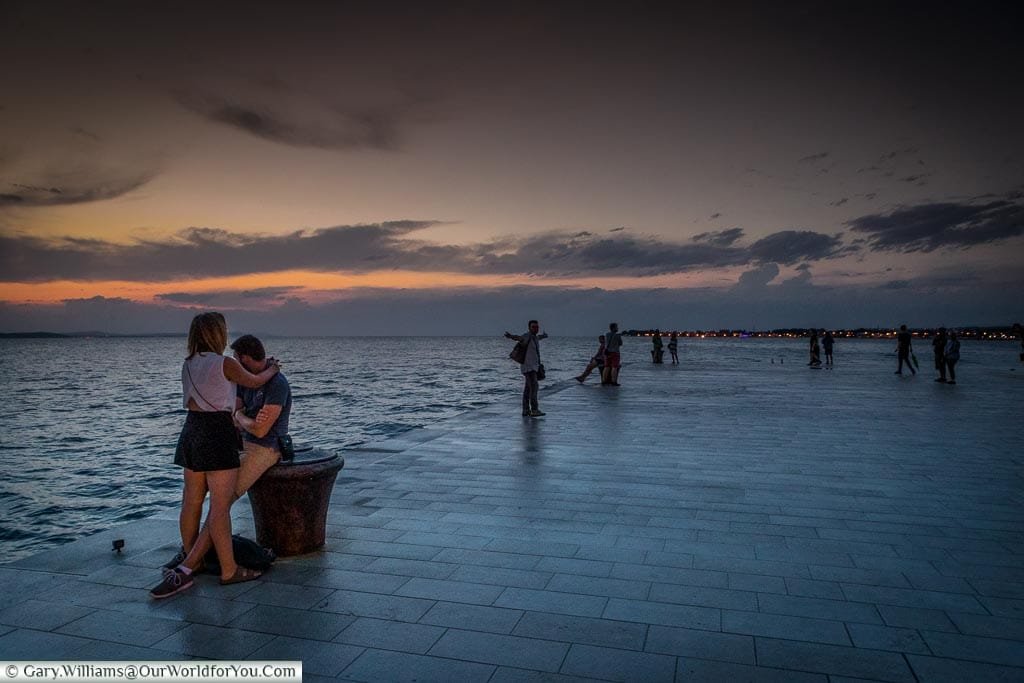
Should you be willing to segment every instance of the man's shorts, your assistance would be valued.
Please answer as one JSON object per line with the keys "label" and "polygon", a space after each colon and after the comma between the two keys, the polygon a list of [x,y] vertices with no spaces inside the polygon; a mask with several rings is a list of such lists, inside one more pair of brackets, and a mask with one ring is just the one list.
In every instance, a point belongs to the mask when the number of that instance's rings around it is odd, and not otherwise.
{"label": "man's shorts", "polygon": [[605,359],[605,367],[614,368],[620,368],[620,352],[606,352]]}

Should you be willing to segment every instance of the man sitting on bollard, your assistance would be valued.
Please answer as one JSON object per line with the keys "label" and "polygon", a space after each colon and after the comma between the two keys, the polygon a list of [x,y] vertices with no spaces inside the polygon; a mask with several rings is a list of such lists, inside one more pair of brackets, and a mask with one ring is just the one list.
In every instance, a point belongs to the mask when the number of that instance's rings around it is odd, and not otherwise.
{"label": "man sitting on bollard", "polygon": [[[270,381],[255,389],[238,386],[233,418],[242,435],[242,450],[234,500],[238,500],[264,473],[278,462],[282,457],[291,458],[291,448],[288,427],[292,400],[290,386],[283,373],[279,372]],[[203,566],[204,557],[212,546],[209,530],[204,526],[193,547],[186,555],[183,547],[164,567],[164,581],[149,592],[152,598],[160,599],[181,592],[192,585],[192,574]],[[250,373],[255,367],[258,374],[273,361],[267,358],[262,342],[253,335],[243,335],[230,345],[235,357]],[[179,568],[187,578],[173,577],[175,568]]]}

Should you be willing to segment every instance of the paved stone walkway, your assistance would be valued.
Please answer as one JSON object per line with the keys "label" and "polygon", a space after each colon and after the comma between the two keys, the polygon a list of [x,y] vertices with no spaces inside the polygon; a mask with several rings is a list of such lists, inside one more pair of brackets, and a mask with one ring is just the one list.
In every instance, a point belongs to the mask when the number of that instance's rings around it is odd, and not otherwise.
{"label": "paved stone walkway", "polygon": [[[1024,681],[1024,488],[1022,478],[1024,371],[974,368],[971,382],[952,387],[860,369],[819,370],[765,364],[711,370],[639,364],[624,369],[621,389],[562,382],[542,392],[543,420],[520,419],[518,405],[496,406],[351,453],[335,488],[326,552],[280,561],[261,581],[223,588],[210,576],[181,596],[154,603],[145,594],[176,545],[176,512],[121,527],[0,568],[0,659],[302,659],[307,681],[335,678],[360,681],[988,681]],[[236,509],[236,528],[252,528],[246,503]],[[126,538],[125,554],[110,552],[112,538]]]}

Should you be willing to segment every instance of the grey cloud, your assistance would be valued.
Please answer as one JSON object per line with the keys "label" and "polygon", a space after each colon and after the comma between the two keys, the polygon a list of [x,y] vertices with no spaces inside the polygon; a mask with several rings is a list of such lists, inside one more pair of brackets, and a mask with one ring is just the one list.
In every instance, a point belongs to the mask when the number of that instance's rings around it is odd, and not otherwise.
{"label": "grey cloud", "polygon": [[51,242],[28,236],[0,236],[0,278],[4,281],[20,281],[129,279],[147,281],[167,281],[193,277],[226,276],[293,269],[356,272],[393,269],[491,274],[499,273],[556,276],[647,276],[767,262],[788,263],[834,257],[844,252],[837,237],[806,231],[786,231],[767,236],[748,247],[736,244],[744,232],[739,228],[700,235],[697,242],[679,243],[621,233],[597,235],[588,231],[543,233],[470,245],[443,245],[416,239],[415,232],[439,223],[432,221],[395,221],[381,224],[342,226],[271,236],[228,232],[211,228],[189,228],[171,239],[141,241],[129,245],[70,238]]}
{"label": "grey cloud", "polygon": [[113,199],[127,194],[149,183],[158,174],[152,170],[145,170],[133,175],[95,179],[86,179],[103,175],[99,172],[86,172],[75,174],[83,179],[53,179],[38,181],[13,182],[8,185],[14,190],[0,194],[0,209],[14,207],[39,207],[78,204]]}
{"label": "grey cloud", "polygon": [[400,147],[399,120],[405,107],[388,108],[378,107],[349,112],[336,109],[314,112],[320,116],[304,120],[262,104],[231,101],[215,95],[192,92],[177,92],[176,99],[183,107],[211,121],[232,127],[254,136],[270,141],[291,146],[341,150],[371,149],[393,151]]}
{"label": "grey cloud", "polygon": [[754,269],[745,272],[740,275],[737,285],[737,287],[749,289],[762,287],[768,284],[778,276],[780,270],[777,264],[773,263],[766,263]]}
{"label": "grey cloud", "polygon": [[1024,232],[1024,203],[1018,197],[982,203],[935,203],[899,208],[887,214],[870,214],[848,222],[851,231],[866,236],[870,247],[873,251],[930,252],[940,249],[962,249],[1021,236]]}
{"label": "grey cloud", "polygon": [[829,156],[829,151],[819,153],[803,157],[799,159],[799,163],[811,163],[823,160]]}
{"label": "grey cloud", "polygon": [[258,288],[249,290],[237,290],[190,292],[173,292],[156,295],[155,299],[172,304],[177,304],[223,308],[251,307],[255,304],[282,304],[302,288],[292,286]]}
{"label": "grey cloud", "polygon": [[722,213],[718,212],[714,212],[709,218],[710,220],[714,220],[722,216]]}
{"label": "grey cloud", "polygon": [[725,247],[730,246],[742,237],[744,233],[743,229],[737,227],[728,230],[702,233],[694,236],[692,240],[696,242],[705,242],[712,245]]}
{"label": "grey cloud", "polygon": [[749,248],[750,255],[760,262],[772,262],[790,265],[800,261],[834,258],[845,253],[840,237],[809,231],[780,231],[755,242]]}
{"label": "grey cloud", "polygon": [[848,198],[844,197],[837,200],[835,201],[830,203],[830,206],[837,207],[841,206],[845,204],[849,201]]}

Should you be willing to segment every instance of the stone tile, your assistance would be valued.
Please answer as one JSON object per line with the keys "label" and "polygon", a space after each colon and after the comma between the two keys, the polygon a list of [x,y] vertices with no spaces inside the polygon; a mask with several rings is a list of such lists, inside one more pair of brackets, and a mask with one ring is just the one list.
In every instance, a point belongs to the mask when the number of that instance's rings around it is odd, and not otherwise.
{"label": "stone tile", "polygon": [[721,627],[721,611],[713,608],[680,605],[643,601],[616,599],[611,599],[601,616],[608,619],[710,630],[718,631]]}
{"label": "stone tile", "polygon": [[359,618],[335,637],[333,641],[353,645],[421,654],[425,654],[437,641],[446,630],[442,627],[365,618]]}
{"label": "stone tile", "polygon": [[187,622],[219,626],[224,626],[237,617],[256,608],[254,604],[205,597],[188,593],[184,593],[159,603],[159,608],[151,614],[161,618],[178,620]]}
{"label": "stone tile", "polygon": [[520,540],[511,538],[496,538],[486,545],[486,550],[502,553],[519,553],[529,556],[559,557],[570,558],[574,556],[579,548],[579,544],[553,542]]}
{"label": "stone tile", "polygon": [[786,584],[784,577],[772,576],[765,576],[753,574],[745,574],[729,573],[728,578],[727,587],[736,590],[770,593],[786,594]]}
{"label": "stone tile", "polygon": [[24,629],[17,629],[0,636],[0,660],[13,661],[51,661],[63,659],[75,659],[77,653],[94,640],[62,634]]}
{"label": "stone tile", "polygon": [[[1003,638],[1024,641],[1024,619],[1019,619],[984,615],[950,612],[946,615],[952,620],[961,633],[969,635]],[[951,630],[949,629],[937,629],[941,630]]]}
{"label": "stone tile", "polygon": [[441,547],[423,545],[405,544],[371,541],[352,540],[341,543],[338,548],[342,553],[378,557],[392,557],[404,559],[431,560],[441,551]]}
{"label": "stone tile", "polygon": [[548,572],[467,565],[460,567],[448,577],[454,581],[535,589],[543,589],[551,579],[553,575]]}
{"label": "stone tile", "polygon": [[[479,551],[460,549],[451,549],[445,548],[433,559],[437,562],[505,568],[510,569],[529,570],[534,568],[541,558],[534,555],[523,555],[509,552]],[[427,578],[448,578],[440,576],[433,576]]]}
{"label": "stone tile", "polygon": [[710,607],[753,611],[757,610],[757,594],[752,592],[713,588],[685,586],[655,583],[651,588],[649,599],[655,602],[663,602]]}
{"label": "stone tile", "polygon": [[828,683],[835,678],[823,675],[727,662],[678,657],[676,681],[698,681],[740,683]]}
{"label": "stone tile", "polygon": [[515,588],[506,588],[494,602],[492,606],[533,611],[582,616],[600,617],[608,602],[607,598],[594,596],[576,595],[566,593]]}
{"label": "stone tile", "polygon": [[443,534],[424,532],[417,532],[409,531],[393,542],[420,545],[426,545],[441,548],[459,548],[479,550],[486,546],[490,539],[486,537],[454,534]]}
{"label": "stone tile", "polygon": [[921,635],[933,654],[938,657],[976,661],[1009,666],[1024,667],[1024,646],[1020,641],[928,631],[922,631]]}
{"label": "stone tile", "polygon": [[442,600],[452,602],[464,602],[474,604],[489,605],[493,603],[503,591],[503,587],[481,584],[456,581],[417,578],[411,578],[402,587],[395,591],[395,595],[433,600]]}
{"label": "stone tile", "polygon": [[364,652],[364,648],[348,645],[285,637],[275,638],[249,655],[248,659],[270,661],[302,661],[303,676],[308,672],[315,675],[334,677],[347,667]]}
{"label": "stone tile", "polygon": [[[1024,619],[1024,600],[1009,599],[1001,598],[980,597],[979,600],[991,614],[998,616]],[[969,612],[973,610],[961,610]]]}
{"label": "stone tile", "polygon": [[828,644],[850,645],[846,630],[842,622],[802,617],[749,612],[729,611],[722,611],[722,631],[732,633],[780,638],[788,638]]}
{"label": "stone tile", "polygon": [[600,619],[534,612],[526,612],[513,631],[514,635],[532,638],[593,645],[632,650],[643,650],[647,626],[640,624]]}
{"label": "stone tile", "polygon": [[396,558],[377,558],[365,567],[365,571],[380,574],[390,574],[408,577],[416,577],[436,579],[448,579],[454,571],[460,566],[452,562],[415,560]]}
{"label": "stone tile", "polygon": [[920,683],[960,683],[982,681],[1017,683],[1023,678],[1021,668],[943,658],[907,655],[908,660]]}
{"label": "stone tile", "polygon": [[548,672],[532,671],[507,667],[499,667],[487,683],[603,683],[598,679],[585,678]]}
{"label": "stone tile", "polygon": [[434,601],[398,596],[389,596],[351,591],[338,590],[314,606],[315,610],[354,616],[363,616],[382,619],[415,622],[433,606]]}
{"label": "stone tile", "polygon": [[213,659],[245,659],[258,649],[273,640],[276,636],[231,628],[201,625],[188,626],[152,646],[156,649],[174,653]]}
{"label": "stone tile", "polygon": [[256,582],[253,588],[235,599],[240,601],[259,604],[304,609],[308,609],[321,602],[333,593],[332,589],[317,588],[308,586],[296,586],[271,582],[262,581]]}
{"label": "stone tile", "polygon": [[702,586],[720,588],[728,588],[728,575],[724,572],[706,571],[654,565],[617,563],[612,567],[611,577],[625,580],[670,583],[692,586]]}
{"label": "stone tile", "polygon": [[837,582],[806,579],[790,578],[785,578],[786,591],[789,595],[796,596],[827,599],[834,600],[844,600],[845,598],[839,585]]}
{"label": "stone tile", "polygon": [[641,680],[646,682],[673,681],[675,674],[675,658],[670,656],[613,649],[609,648],[577,644],[572,646],[561,668],[561,672],[569,675],[600,678],[613,681],[636,681]]}
{"label": "stone tile", "polygon": [[340,679],[367,682],[387,681],[391,683],[450,683],[454,681],[469,683],[487,683],[497,667],[485,664],[382,650],[368,649],[340,674]]}
{"label": "stone tile", "polygon": [[108,611],[94,611],[86,616],[60,627],[57,632],[64,634],[145,647],[150,647],[187,626],[182,621]]}
{"label": "stone tile", "polygon": [[75,651],[74,659],[85,661],[165,661],[169,659],[168,653],[157,649],[139,647],[106,641],[89,641],[86,645]]}
{"label": "stone tile", "polygon": [[712,557],[695,556],[693,565],[694,569],[700,569],[782,577],[811,578],[810,572],[807,565],[763,560],[731,559]]}
{"label": "stone tile", "polygon": [[355,621],[355,617],[336,614],[263,605],[256,605],[230,622],[231,627],[257,632],[311,640],[331,641],[343,630]]}
{"label": "stone tile", "polygon": [[525,613],[521,610],[442,602],[437,602],[419,621],[419,623],[486,632],[505,634],[510,634]]}
{"label": "stone tile", "polygon": [[327,569],[310,569],[304,574],[301,581],[301,585],[333,589],[344,589],[362,592],[390,594],[408,581],[408,576],[398,576],[376,573],[371,564],[366,571],[358,571]]}
{"label": "stone tile", "polygon": [[885,623],[890,626],[903,627],[920,630],[931,630],[956,632],[957,628],[950,620],[946,613],[938,610],[918,608],[897,607],[882,605],[876,606]]}
{"label": "stone tile", "polygon": [[881,618],[874,606],[861,603],[784,595],[763,594],[758,596],[760,612],[855,622],[882,624]]}
{"label": "stone tile", "polygon": [[875,680],[914,683],[915,677],[903,657],[899,654],[831,645],[764,638],[756,638],[757,662],[763,666]]}
{"label": "stone tile", "polygon": [[848,600],[898,606],[980,613],[985,613],[985,608],[972,596],[918,590],[868,586],[842,583],[842,589]]}
{"label": "stone tile", "polygon": [[79,606],[50,603],[30,599],[0,611],[0,624],[12,627],[18,627],[46,631],[50,631],[87,615],[95,610]]}
{"label": "stone tile", "polygon": [[693,657],[748,664],[755,664],[754,638],[750,636],[652,625],[649,629],[645,651],[684,657]]}
{"label": "stone tile", "polygon": [[575,575],[559,574],[552,577],[545,589],[551,591],[608,597],[617,597],[629,599],[646,599],[650,588],[649,583],[617,579]]}
{"label": "stone tile", "polygon": [[866,649],[883,650],[899,652],[923,654],[927,655],[931,653],[916,630],[859,623],[847,623],[847,629],[855,647]]}
{"label": "stone tile", "polygon": [[572,558],[550,557],[543,557],[534,568],[538,571],[596,577],[610,577],[613,563]]}
{"label": "stone tile", "polygon": [[448,629],[430,650],[429,654],[442,657],[456,658],[461,660],[531,669],[543,671],[557,672],[569,648],[567,644],[544,640],[525,638],[514,636]]}

